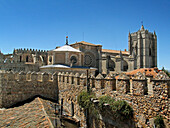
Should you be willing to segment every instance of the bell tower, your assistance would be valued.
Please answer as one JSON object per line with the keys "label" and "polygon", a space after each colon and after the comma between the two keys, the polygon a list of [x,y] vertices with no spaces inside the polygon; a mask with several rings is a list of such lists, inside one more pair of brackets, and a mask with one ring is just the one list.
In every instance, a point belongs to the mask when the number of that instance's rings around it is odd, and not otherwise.
{"label": "bell tower", "polygon": [[129,33],[128,40],[130,56],[131,54],[134,58],[134,67],[135,69],[142,68],[150,68],[157,67],[157,36],[154,30],[154,33],[152,33],[145,29],[143,25],[142,25],[140,30],[137,30],[139,31],[133,33]]}

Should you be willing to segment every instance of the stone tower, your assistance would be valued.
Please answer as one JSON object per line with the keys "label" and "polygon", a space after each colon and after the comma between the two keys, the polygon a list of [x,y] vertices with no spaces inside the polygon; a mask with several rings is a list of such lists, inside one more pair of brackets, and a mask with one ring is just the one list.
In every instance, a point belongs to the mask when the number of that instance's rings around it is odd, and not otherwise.
{"label": "stone tower", "polygon": [[143,25],[142,25],[140,30],[137,30],[139,31],[133,33],[129,33],[128,40],[129,52],[134,58],[134,69],[143,68],[148,68],[157,67],[157,37],[155,32],[153,33],[152,33],[147,30],[145,30]]}

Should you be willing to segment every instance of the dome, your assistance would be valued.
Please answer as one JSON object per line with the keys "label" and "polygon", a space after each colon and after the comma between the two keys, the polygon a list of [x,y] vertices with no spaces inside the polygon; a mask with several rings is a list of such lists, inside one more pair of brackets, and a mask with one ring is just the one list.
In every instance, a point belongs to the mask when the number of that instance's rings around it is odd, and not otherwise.
{"label": "dome", "polygon": [[64,45],[64,46],[58,48],[51,51],[57,51],[70,52],[81,52],[81,51],[74,48],[68,45]]}

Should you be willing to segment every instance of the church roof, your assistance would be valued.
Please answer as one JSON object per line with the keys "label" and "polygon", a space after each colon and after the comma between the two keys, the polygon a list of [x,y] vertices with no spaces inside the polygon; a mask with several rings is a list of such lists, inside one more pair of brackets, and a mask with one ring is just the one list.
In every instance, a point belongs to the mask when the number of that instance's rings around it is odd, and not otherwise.
{"label": "church roof", "polygon": [[67,52],[65,51],[72,52],[81,52],[81,51],[72,47],[68,45],[64,45],[64,46],[58,48],[51,51],[62,51]]}
{"label": "church roof", "polygon": [[94,44],[88,42],[82,41],[78,42],[77,42],[73,44],[70,45],[78,44],[82,44],[94,46],[102,46],[98,44],[96,44],[98,45]]}
{"label": "church roof", "polygon": [[[106,49],[102,49],[102,52],[113,53],[120,54],[120,50],[114,50]],[[129,55],[129,52],[127,51],[121,51],[122,55],[123,54]]]}

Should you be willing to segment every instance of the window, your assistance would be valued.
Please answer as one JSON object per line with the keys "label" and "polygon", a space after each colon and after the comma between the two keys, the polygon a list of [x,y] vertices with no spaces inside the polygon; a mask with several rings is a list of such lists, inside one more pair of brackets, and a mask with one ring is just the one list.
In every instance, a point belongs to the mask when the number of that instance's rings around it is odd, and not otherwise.
{"label": "window", "polygon": [[77,58],[74,56],[72,56],[70,60],[73,65],[77,63]]}
{"label": "window", "polygon": [[122,71],[127,71],[128,69],[128,63],[124,60],[122,60]]}
{"label": "window", "polygon": [[50,55],[49,60],[50,64],[52,61],[52,57]]}
{"label": "window", "polygon": [[30,61],[29,60],[28,56],[26,56],[26,62]]}

